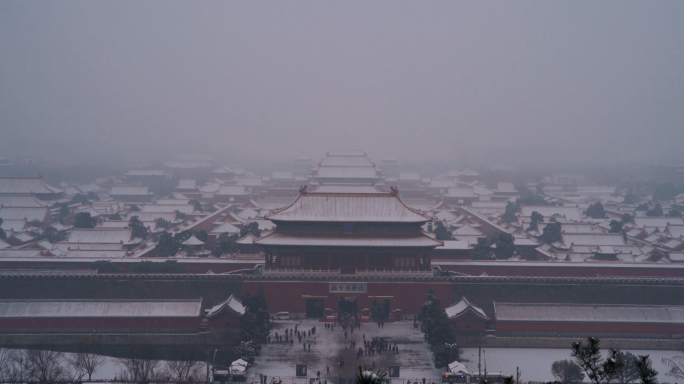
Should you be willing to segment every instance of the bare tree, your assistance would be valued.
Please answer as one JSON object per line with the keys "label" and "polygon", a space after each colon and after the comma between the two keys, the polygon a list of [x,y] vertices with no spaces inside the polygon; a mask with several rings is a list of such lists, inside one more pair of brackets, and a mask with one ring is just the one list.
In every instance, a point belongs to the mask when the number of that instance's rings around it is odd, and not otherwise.
{"label": "bare tree", "polygon": [[85,344],[80,344],[78,348],[78,352],[72,355],[72,356],[69,360],[70,365],[73,367],[78,382],[83,376],[88,375],[88,381],[92,381],[92,376],[95,371],[107,361],[105,357],[91,352],[92,350],[91,345]]}
{"label": "bare tree", "polygon": [[131,343],[127,357],[119,358],[118,362],[122,367],[120,374],[121,379],[125,381],[132,381],[140,383],[146,383],[159,377],[159,372],[155,372],[159,365],[160,361],[155,359],[156,356],[154,347],[145,342]]}
{"label": "bare tree", "polygon": [[681,355],[672,357],[671,359],[665,358],[662,359],[662,363],[666,365],[670,370],[666,374],[667,376],[671,376],[679,378],[684,379],[684,351]]}
{"label": "bare tree", "polygon": [[201,356],[201,350],[192,346],[180,346],[175,348],[171,352],[171,359],[166,362],[166,368],[167,374],[173,382],[184,383],[202,381],[201,372],[203,367],[202,363],[196,360],[197,356]]}
{"label": "bare tree", "polygon": [[54,383],[60,381],[71,380],[70,372],[63,368],[64,357],[64,353],[43,349],[38,350],[28,350],[24,351],[24,361],[23,365],[28,371],[29,380],[33,381],[37,381],[41,383]]}
{"label": "bare tree", "polygon": [[24,382],[29,380],[29,368],[26,361],[26,357],[23,351],[5,349],[2,355],[3,359],[2,364],[0,367],[0,379],[7,381],[18,382]]}

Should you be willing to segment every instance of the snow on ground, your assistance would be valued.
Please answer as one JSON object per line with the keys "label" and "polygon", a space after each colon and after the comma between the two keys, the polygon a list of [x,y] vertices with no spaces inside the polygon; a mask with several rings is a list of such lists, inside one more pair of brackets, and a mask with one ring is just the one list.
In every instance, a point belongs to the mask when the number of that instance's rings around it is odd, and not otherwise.
{"label": "snow on ground", "polygon": [[[484,362],[486,356],[487,372],[502,372],[506,375],[514,375],[518,366],[522,372],[521,382],[533,381],[546,382],[555,380],[551,373],[551,366],[554,361],[561,360],[572,360],[570,346],[566,349],[538,349],[516,348],[483,348],[482,369],[484,373]],[[670,350],[661,351],[653,350],[624,350],[636,355],[650,355],[654,367],[659,373],[658,378],[659,382],[664,383],[668,382],[672,383],[677,382],[681,383],[681,379],[664,375],[669,370],[662,362],[662,358],[671,358],[684,353]],[[471,372],[477,372],[478,360],[478,348],[463,348],[462,360],[467,369]],[[584,381],[588,382],[586,376]]]}
{"label": "snow on ground", "polygon": [[[376,369],[386,370],[391,365],[401,366],[401,376],[405,378],[426,378],[431,381],[440,379],[441,370],[433,367],[432,356],[421,332],[414,332],[413,322],[386,323],[383,328],[378,328],[377,323],[362,324],[361,329],[356,329],[345,338],[343,328],[337,324],[332,330],[326,330],[324,323],[315,321],[299,323],[294,321],[276,321],[271,332],[271,343],[263,346],[261,355],[250,370],[259,383],[259,374],[267,375],[269,384],[272,378],[283,378],[295,376],[296,364],[307,364],[309,377],[316,377],[316,372],[321,371],[322,379],[338,383],[340,378],[352,378],[358,365],[372,365],[374,361]],[[357,361],[355,350],[349,348],[351,337],[357,342],[356,349],[363,345],[364,333],[367,340],[377,337],[383,337],[393,344],[398,344],[399,354],[384,351],[381,355],[363,356]],[[302,341],[311,344],[311,352],[305,350],[295,337],[294,346],[290,347],[289,342],[276,343],[273,336],[277,331],[281,336],[286,329],[291,329],[298,325],[300,330],[309,331],[313,326],[317,327],[316,334]],[[337,360],[339,356],[343,356],[345,361],[344,367],[339,367]],[[330,367],[330,376],[326,375],[326,367]],[[290,380],[283,380],[283,384],[289,384]]]}

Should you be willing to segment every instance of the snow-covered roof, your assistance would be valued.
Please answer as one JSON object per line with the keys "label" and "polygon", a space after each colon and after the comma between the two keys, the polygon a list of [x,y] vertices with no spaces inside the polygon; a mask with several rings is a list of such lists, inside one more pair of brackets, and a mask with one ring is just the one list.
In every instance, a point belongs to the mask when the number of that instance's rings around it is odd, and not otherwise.
{"label": "snow-covered roof", "polygon": [[468,375],[469,373],[465,366],[459,362],[458,361],[454,361],[448,365],[449,371],[450,372],[456,374],[463,374]]}
{"label": "snow-covered roof", "polygon": [[99,185],[92,183],[91,184],[79,185],[76,188],[83,193],[85,193],[97,191],[102,190],[102,189]]}
{"label": "snow-covered roof", "polygon": [[249,245],[253,245],[255,240],[257,239],[255,236],[250,233],[247,234],[247,235],[241,238],[236,241],[236,244]]}
{"label": "snow-covered roof", "polygon": [[244,185],[223,185],[218,188],[218,191],[215,192],[215,195],[220,196],[238,196],[247,195],[246,189]]}
{"label": "snow-covered roof", "polygon": [[185,205],[189,204],[190,200],[190,199],[169,198],[160,198],[162,199],[157,199],[155,203],[159,205]]}
{"label": "snow-covered roof", "polygon": [[240,229],[230,223],[226,222],[215,228],[210,231],[210,234],[215,234],[219,235],[223,233],[236,234],[240,233]]}
{"label": "snow-covered roof", "polygon": [[518,191],[515,188],[513,183],[509,182],[497,182],[495,191],[499,192],[510,193],[514,193]]}
{"label": "snow-covered roof", "polygon": [[128,243],[131,239],[133,230],[125,228],[105,228],[83,229],[74,228],[70,233],[68,239],[68,243]]}
{"label": "snow-covered roof", "polygon": [[141,211],[144,213],[173,213],[177,211],[186,214],[191,214],[195,212],[195,206],[191,204],[181,205],[175,205],[147,204],[143,204]]}
{"label": "snow-covered roof", "polygon": [[7,207],[44,207],[48,206],[48,204],[37,199],[34,195],[30,194],[9,194],[5,195],[0,195],[0,206]]}
{"label": "snow-covered roof", "polygon": [[313,191],[316,193],[379,193],[380,191],[374,185],[364,184],[321,184]]}
{"label": "snow-covered roof", "polygon": [[0,217],[4,219],[1,225],[0,223],[0,227],[5,231],[14,232],[20,232],[28,225],[28,221],[24,219],[6,219],[1,216]]}
{"label": "snow-covered roof", "polygon": [[0,194],[46,194],[63,193],[64,190],[53,186],[44,181],[43,177],[0,177]]}
{"label": "snow-covered roof", "polygon": [[377,171],[375,167],[334,167],[319,167],[317,173],[317,177],[322,178],[342,178],[365,179],[375,179],[377,176]]}
{"label": "snow-covered roof", "polygon": [[585,304],[532,304],[510,303],[500,303],[494,302],[495,316],[497,321],[535,321],[558,322],[641,323],[659,323],[684,324],[684,306],[631,305]]}
{"label": "snow-covered roof", "polygon": [[472,198],[477,197],[473,188],[471,187],[449,187],[445,196],[453,198]]}
{"label": "snow-covered roof", "polygon": [[376,167],[366,156],[326,156],[319,165],[322,167]]}
{"label": "snow-covered roof", "polygon": [[473,248],[468,241],[467,241],[446,240],[442,242],[445,244],[442,246],[438,246],[434,249],[436,250],[466,250],[473,249]]}
{"label": "snow-covered roof", "polygon": [[232,294],[229,298],[218,304],[213,307],[207,311],[207,317],[211,317],[218,313],[225,308],[226,308],[237,314],[241,315],[245,313],[245,308],[241,302],[236,298]]}
{"label": "snow-covered roof", "polygon": [[183,245],[190,246],[195,246],[204,245],[205,243],[198,239],[193,235],[187,240],[182,243]]}
{"label": "snow-covered roof", "polygon": [[99,317],[113,318],[130,317],[195,317],[199,318],[201,309],[201,299],[163,300],[96,300],[0,300],[0,318],[76,318]]}
{"label": "snow-covered roof", "polygon": [[485,313],[482,309],[472,304],[464,297],[456,303],[444,309],[450,319],[460,316],[468,311],[472,311],[474,315],[481,318],[486,321],[491,320]]}
{"label": "snow-covered roof", "polygon": [[262,238],[255,240],[255,244],[270,246],[321,246],[326,247],[330,246],[337,247],[435,247],[443,243],[434,239],[422,233],[407,233],[375,234],[369,235],[355,234],[351,235],[319,233],[284,233],[277,230],[267,234],[262,233]]}
{"label": "snow-covered roof", "polygon": [[545,217],[550,217],[556,214],[563,216],[570,221],[581,221],[581,214],[580,209],[576,207],[564,206],[528,206],[522,205],[520,216],[530,217],[534,211],[538,212],[540,214]]}
{"label": "snow-covered roof", "polygon": [[259,213],[250,208],[248,208],[243,210],[237,214],[238,216],[239,217],[245,220],[257,217],[259,216]]}
{"label": "snow-covered roof", "polygon": [[467,224],[453,231],[454,236],[484,236],[484,234],[480,231],[470,225],[467,225]]}
{"label": "snow-covered roof", "polygon": [[610,246],[625,245],[622,234],[618,233],[572,233],[568,234],[563,232],[562,237],[562,242],[566,245],[576,244],[577,245],[587,245],[602,246],[600,245]]}
{"label": "snow-covered roof", "polygon": [[48,207],[0,207],[0,217],[4,220],[20,220],[25,219],[30,222],[36,220],[43,222],[46,218],[48,214]]}
{"label": "snow-covered roof", "polygon": [[302,194],[290,205],[266,216],[266,219],[275,221],[322,222],[386,222],[409,223],[422,223],[432,220],[429,216],[406,206],[398,196],[386,193],[366,194],[329,194],[308,193]]}
{"label": "snow-covered roof", "polygon": [[164,171],[160,170],[130,170],[124,175],[129,176],[165,176]]}
{"label": "snow-covered roof", "polygon": [[680,218],[672,217],[634,217],[635,226],[640,228],[645,226],[648,227],[658,227],[664,229],[668,224],[675,225],[684,225],[684,219]]}
{"label": "snow-covered roof", "polygon": [[133,196],[150,195],[149,187],[143,186],[113,186],[109,195],[114,196]]}

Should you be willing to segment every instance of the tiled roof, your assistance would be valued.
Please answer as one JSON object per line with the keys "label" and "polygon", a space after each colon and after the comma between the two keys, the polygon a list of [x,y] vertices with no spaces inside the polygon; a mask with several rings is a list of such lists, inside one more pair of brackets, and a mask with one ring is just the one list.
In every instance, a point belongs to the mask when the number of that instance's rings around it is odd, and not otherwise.
{"label": "tiled roof", "polygon": [[133,196],[150,195],[149,188],[145,186],[113,186],[109,195],[114,196]]}
{"label": "tiled roof", "polygon": [[48,204],[37,199],[34,195],[30,194],[9,194],[5,195],[0,195],[0,206],[9,207],[44,207],[48,206]]}
{"label": "tiled roof", "polygon": [[557,322],[642,323],[684,324],[684,306],[627,305],[587,304],[534,304],[500,303],[494,303],[496,321],[534,321]]}
{"label": "tiled roof", "polygon": [[75,229],[70,232],[68,240],[69,243],[121,243],[126,244],[131,240],[132,234],[132,229],[108,228],[82,229]]}
{"label": "tiled roof", "polygon": [[421,223],[430,221],[431,217],[408,207],[396,196],[384,193],[372,194],[328,194],[308,193],[302,194],[289,206],[278,210],[265,217],[270,220],[287,221],[336,222],[386,222],[409,223]]}
{"label": "tiled roof", "polygon": [[41,178],[35,177],[0,177],[0,194],[47,194],[62,193],[65,191],[49,184]]}
{"label": "tiled roof", "polygon": [[321,246],[326,247],[330,246],[339,247],[437,247],[443,243],[421,233],[417,233],[413,232],[409,233],[371,234],[367,235],[362,234],[346,235],[335,233],[307,232],[309,233],[290,232],[286,233],[276,230],[269,234],[262,234],[262,238],[256,240],[255,243],[260,245],[287,246]]}
{"label": "tiled roof", "polygon": [[128,317],[195,317],[199,318],[201,309],[201,299],[190,300],[98,300],[0,300],[0,318],[76,318],[99,317],[115,318]]}
{"label": "tiled roof", "polygon": [[0,217],[4,220],[20,220],[25,219],[30,222],[30,221],[37,220],[43,222],[48,214],[48,207],[0,207]]}

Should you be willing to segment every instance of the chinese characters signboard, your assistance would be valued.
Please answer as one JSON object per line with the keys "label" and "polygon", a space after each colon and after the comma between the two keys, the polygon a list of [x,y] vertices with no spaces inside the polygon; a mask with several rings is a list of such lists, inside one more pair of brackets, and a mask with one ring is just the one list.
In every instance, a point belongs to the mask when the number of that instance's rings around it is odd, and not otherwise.
{"label": "chinese characters signboard", "polygon": [[360,283],[356,282],[348,283],[340,283],[331,282],[329,285],[329,293],[367,293],[367,283]]}

